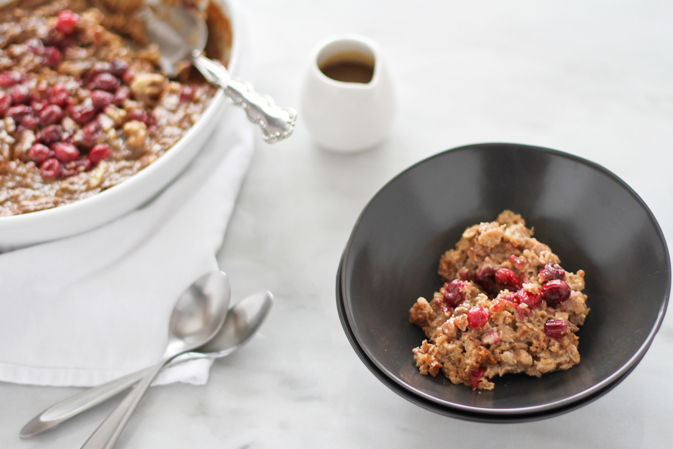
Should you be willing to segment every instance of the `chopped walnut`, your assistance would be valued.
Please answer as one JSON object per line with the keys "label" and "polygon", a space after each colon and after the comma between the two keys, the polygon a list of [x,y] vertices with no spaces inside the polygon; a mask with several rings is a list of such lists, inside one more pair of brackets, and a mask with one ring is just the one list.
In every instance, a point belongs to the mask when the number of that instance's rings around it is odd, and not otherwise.
{"label": "chopped walnut", "polygon": [[157,73],[141,73],[136,76],[131,83],[130,88],[135,98],[140,99],[148,97],[156,97],[162,92],[164,84],[166,80],[165,76]]}
{"label": "chopped walnut", "polygon": [[100,161],[90,177],[88,181],[88,185],[89,189],[97,188],[102,184],[103,176],[108,169],[110,165],[105,161]]}
{"label": "chopped walnut", "polygon": [[107,116],[112,119],[117,126],[121,125],[124,121],[126,117],[127,113],[124,109],[118,108],[113,105],[108,105],[104,111]]}
{"label": "chopped walnut", "polygon": [[127,144],[131,149],[136,150],[143,149],[147,135],[147,126],[142,122],[135,120],[131,120],[123,125],[123,130],[127,138]]}

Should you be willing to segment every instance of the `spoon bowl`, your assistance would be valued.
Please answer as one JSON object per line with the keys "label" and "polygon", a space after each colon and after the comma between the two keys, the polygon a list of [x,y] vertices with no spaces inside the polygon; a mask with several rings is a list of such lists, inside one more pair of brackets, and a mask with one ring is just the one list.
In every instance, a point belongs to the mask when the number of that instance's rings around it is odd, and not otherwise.
{"label": "spoon bowl", "polygon": [[282,108],[277,106],[271,97],[257,93],[250,83],[232,78],[227,70],[222,64],[203,55],[203,50],[207,42],[208,30],[202,14],[196,9],[159,3],[144,7],[140,15],[145,25],[145,33],[149,41],[159,47],[161,68],[169,76],[175,76],[186,60],[190,60],[193,66],[204,76],[207,81],[222,88],[224,92],[234,104],[244,109],[249,120],[261,128],[264,140],[269,144],[288,138],[293,132],[298,112],[291,108]]}
{"label": "spoon bowl", "polygon": [[169,324],[169,336],[167,348],[164,357],[170,357],[194,349],[202,345],[216,335],[222,325],[227,314],[230,300],[230,285],[226,273],[219,271],[205,274],[192,284],[179,298],[173,310]]}
{"label": "spoon bowl", "polygon": [[81,448],[86,449],[111,449],[119,438],[125,426],[155,377],[170,360],[181,353],[186,352],[204,344],[217,333],[225,320],[230,300],[228,279],[225,273],[218,271],[205,274],[194,282],[178,299],[170,319],[168,344],[162,359],[145,374],[138,384],[94,432]]}
{"label": "spoon bowl", "polygon": [[140,14],[145,24],[145,32],[148,39],[159,47],[161,68],[170,78],[178,73],[178,64],[190,58],[192,51],[202,52],[207,42],[208,32],[206,23],[197,11],[188,8],[159,4],[157,5],[149,5],[141,10]]}
{"label": "spoon bowl", "polygon": [[273,295],[268,291],[255,294],[246,298],[234,306],[228,314],[220,331],[216,336],[204,345],[197,349],[200,353],[209,358],[215,358],[230,354],[241,348],[245,344],[255,335],[265,320],[273,305]]}

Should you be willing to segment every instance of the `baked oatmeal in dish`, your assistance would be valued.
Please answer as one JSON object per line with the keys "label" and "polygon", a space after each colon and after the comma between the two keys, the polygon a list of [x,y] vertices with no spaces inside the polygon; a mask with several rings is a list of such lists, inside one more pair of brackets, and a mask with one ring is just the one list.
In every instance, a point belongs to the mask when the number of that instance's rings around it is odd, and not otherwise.
{"label": "baked oatmeal in dish", "polygon": [[[170,80],[159,70],[159,53],[156,46],[147,45],[143,26],[138,14],[142,0],[21,0],[0,8],[0,217],[22,214],[52,208],[87,198],[122,182],[154,162],[185,134],[206,109],[217,90],[186,65],[176,79]],[[231,40],[229,22],[212,3],[200,5],[212,32],[206,51],[212,56],[226,58]],[[193,0],[179,1],[194,6]]]}
{"label": "baked oatmeal in dish", "polygon": [[546,245],[533,238],[533,230],[525,227],[525,222],[520,215],[506,210],[494,222],[477,224],[466,229],[456,247],[446,252],[440,259],[439,274],[445,283],[430,301],[420,297],[410,310],[410,322],[421,327],[427,337],[413,352],[416,364],[422,374],[436,376],[440,371],[455,384],[465,384],[475,389],[490,390],[494,388],[493,378],[508,373],[523,373],[537,377],[556,370],[566,370],[580,362],[577,332],[588,314],[587,297],[582,291],[585,285],[583,269],[573,273],[564,270],[557,255]]}

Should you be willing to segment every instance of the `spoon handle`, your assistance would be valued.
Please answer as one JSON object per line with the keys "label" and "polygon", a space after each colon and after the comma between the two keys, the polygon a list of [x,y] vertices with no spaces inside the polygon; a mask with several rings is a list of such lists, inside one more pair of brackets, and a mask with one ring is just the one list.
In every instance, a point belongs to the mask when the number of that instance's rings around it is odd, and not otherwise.
{"label": "spoon handle", "polygon": [[164,358],[157,364],[154,367],[150,368],[148,372],[118,406],[103,422],[94,432],[81,448],[83,449],[111,449],[119,438],[125,426],[140,402],[145,393],[156,376],[171,358]]}
{"label": "spoon handle", "polygon": [[[70,419],[106,401],[134,385],[150,372],[152,367],[147,368],[83,391],[67,398],[51,406],[36,416],[23,427],[19,433],[20,437],[27,438],[53,428]],[[172,366],[187,361],[210,357],[202,353],[190,352],[181,355],[172,360],[165,367]]]}
{"label": "spoon handle", "polygon": [[204,76],[210,82],[221,87],[234,104],[244,109],[250,121],[257,124],[261,127],[264,140],[268,143],[273,143],[289,137],[293,132],[298,112],[291,108],[282,108],[276,105],[271,97],[257,93],[251,84],[231,77],[226,68],[218,62],[210,59],[195,51],[192,57],[192,63]]}
{"label": "spoon handle", "polygon": [[73,417],[115,396],[121,392],[132,386],[149,373],[152,368],[151,367],[130,374],[90,389],[81,392],[65,399],[57,403],[45,410],[30,421],[21,429],[20,436],[24,438],[32,436],[52,428]]}

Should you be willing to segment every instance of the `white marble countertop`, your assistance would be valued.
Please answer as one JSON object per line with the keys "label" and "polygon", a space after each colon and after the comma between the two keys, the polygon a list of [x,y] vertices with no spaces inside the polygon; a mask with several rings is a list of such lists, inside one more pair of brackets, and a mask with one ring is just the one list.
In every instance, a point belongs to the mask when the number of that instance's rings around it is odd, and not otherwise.
{"label": "white marble countertop", "polygon": [[[337,313],[334,290],[337,265],[353,225],[364,205],[390,178],[413,163],[442,150],[469,143],[507,141],[557,148],[593,160],[620,176],[637,191],[654,212],[669,242],[673,241],[673,82],[673,3],[654,0],[480,1],[300,1],[246,0],[242,2],[251,32],[258,90],[272,95],[278,104],[299,106],[299,93],[311,50],[317,42],[333,34],[356,32],[376,40],[383,49],[397,89],[399,109],[389,140],[371,151],[355,155],[338,155],[316,148],[300,120],[293,138],[270,147],[257,140],[256,155],[218,258],[222,268],[231,276],[234,301],[263,288],[275,293],[276,304],[260,335],[241,351],[214,364],[208,385],[197,387],[180,384],[151,389],[118,443],[118,448],[290,448],[313,447],[356,448],[388,447],[609,448],[665,448],[673,442],[673,387],[665,380],[673,369],[670,349],[673,344],[673,318],[669,314],[648,353],[634,372],[612,392],[585,407],[556,418],[526,424],[490,425],[465,422],[433,414],[409,403],[380,383],[359,360],[342,330]],[[79,389],[24,386],[0,383],[0,448],[78,448],[117,402],[111,402],[50,432],[25,441],[18,438],[18,430],[32,415]]]}

